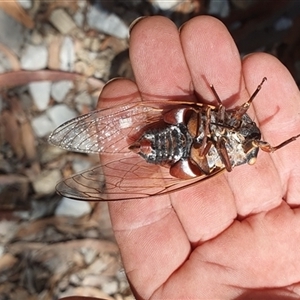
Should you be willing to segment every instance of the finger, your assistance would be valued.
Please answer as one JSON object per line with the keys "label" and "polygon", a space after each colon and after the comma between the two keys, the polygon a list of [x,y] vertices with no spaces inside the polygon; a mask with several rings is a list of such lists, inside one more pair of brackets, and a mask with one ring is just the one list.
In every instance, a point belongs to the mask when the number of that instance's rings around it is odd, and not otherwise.
{"label": "finger", "polygon": [[[245,165],[238,168],[228,176],[228,180],[237,200],[237,207],[239,214],[244,216],[262,211],[269,210],[279,205],[284,197],[286,198],[287,185],[289,181],[283,179],[289,177],[285,171],[287,168],[282,165],[283,161],[280,156],[284,154],[284,148],[277,152],[270,154],[260,150],[255,165],[250,167]],[[274,126],[279,130],[278,123],[282,123],[282,118],[291,114],[292,111],[297,112],[295,104],[291,104],[292,109],[288,106],[283,105],[282,97],[289,98],[284,93],[283,84],[280,88],[279,81],[287,82],[288,87],[285,91],[293,91],[297,93],[295,87],[292,87],[290,75],[280,62],[271,56],[264,54],[255,54],[247,57],[243,63],[243,72],[248,91],[251,95],[264,76],[269,78],[264,84],[254,100],[253,104],[256,114],[254,120],[260,127],[262,131],[264,139],[274,145],[281,142],[292,135],[287,136],[280,141],[273,143],[274,139],[269,139],[270,135],[268,133]],[[286,146],[292,147],[298,144]],[[275,82],[274,86],[270,83]],[[297,194],[299,195],[299,189]]]}
{"label": "finger", "polygon": [[[190,244],[182,227],[172,207],[168,196],[161,196],[138,200],[131,200],[115,202],[109,202],[110,213],[115,236],[119,246],[124,266],[129,280],[133,283],[136,290],[140,294],[142,298],[149,298],[153,291],[165,281],[173,271],[178,268],[186,258],[190,250]],[[133,96],[137,97],[139,93],[136,84],[128,80],[115,80],[106,85],[101,94],[99,102],[100,107],[107,105],[111,102],[131,101]],[[107,158],[102,156],[101,160],[104,165]],[[172,248],[172,256],[166,259],[169,253]],[[124,143],[126,143],[126,137],[124,137]]]}
{"label": "finger", "polygon": [[[255,88],[256,81],[265,76],[267,77],[267,81],[264,85],[260,94],[254,102],[257,120],[263,135],[263,139],[275,146],[291,137],[300,133],[300,96],[298,88],[291,75],[283,64],[274,57],[270,55],[260,53],[248,56],[243,62],[244,75],[248,90]],[[269,159],[272,159],[280,178],[282,185],[281,196],[291,204],[300,204],[300,188],[299,184],[300,176],[300,139],[269,155]],[[259,158],[264,159],[268,154],[261,152]]]}
{"label": "finger", "polygon": [[[245,164],[236,168],[227,176],[229,184],[235,196],[236,200],[237,211],[240,216],[245,216],[263,211],[269,210],[279,205],[282,200],[282,193],[281,182],[276,169],[271,158],[270,154],[259,151],[256,163],[252,166]],[[264,59],[264,57],[260,57],[255,64],[249,64],[247,68],[244,62],[243,67],[243,75],[247,84],[245,90],[248,91],[249,96],[253,94],[257,87],[261,82],[263,78],[262,73],[257,75],[257,69]],[[264,99],[266,91],[267,81],[263,85],[253,102],[253,107]],[[252,119],[259,125],[259,121],[256,114],[251,114]],[[253,73],[252,84],[248,84],[249,74]],[[272,69],[272,65],[266,64],[264,69]],[[259,112],[255,109],[256,113]]]}
{"label": "finger", "polygon": [[267,77],[267,80],[264,84],[261,91],[253,103],[255,110],[257,120],[263,133],[266,137],[271,139],[272,144],[278,144],[288,137],[299,133],[300,107],[299,97],[300,97],[298,88],[291,75],[284,65],[279,60],[272,56],[264,53],[258,53],[247,56],[244,60],[243,65],[243,72],[246,83],[247,90],[254,91],[256,87],[263,77]]}
{"label": "finger", "polygon": [[[213,83],[221,97],[229,97],[238,91],[240,80],[240,59],[232,39],[224,25],[214,18],[208,17],[197,17],[186,23],[181,30],[181,39],[182,45],[191,74],[195,89],[204,99],[212,99],[212,93],[206,79]],[[224,176],[225,175],[217,175],[204,182],[200,182],[188,189],[171,194],[172,203],[191,242],[195,244],[205,241],[214,237],[224,230],[232,223],[236,216],[236,209],[233,195]],[[222,57],[220,54],[220,45],[222,45]],[[224,82],[226,83],[227,90],[224,90]],[[214,51],[207,51],[210,47]]]}
{"label": "finger", "polygon": [[148,17],[138,22],[132,29],[130,37],[130,57],[137,85],[144,99],[148,100],[151,99],[172,100],[176,99],[181,100],[193,99],[193,93],[190,75],[182,50],[178,30],[172,21],[164,17],[156,16],[154,17]]}
{"label": "finger", "polygon": [[241,64],[239,52],[231,36],[223,23],[213,17],[205,16],[201,16],[192,19],[182,27],[180,36],[183,49],[190,72],[195,90],[200,97],[205,100],[216,103],[215,97],[211,90],[210,85],[213,84],[220,98],[224,103],[226,107],[232,105],[242,96],[239,91],[243,91],[244,85],[241,74]]}

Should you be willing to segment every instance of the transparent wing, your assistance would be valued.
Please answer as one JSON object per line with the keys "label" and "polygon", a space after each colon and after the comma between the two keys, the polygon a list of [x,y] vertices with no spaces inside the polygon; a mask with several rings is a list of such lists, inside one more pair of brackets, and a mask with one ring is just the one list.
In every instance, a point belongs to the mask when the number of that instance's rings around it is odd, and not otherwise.
{"label": "transparent wing", "polygon": [[115,155],[108,159],[107,158],[102,161],[102,164],[91,169],[75,175],[59,183],[56,188],[59,194],[71,198],[79,200],[98,201],[108,201],[127,200],[145,198],[152,196],[165,194],[182,188],[195,183],[201,180],[207,179],[221,172],[224,168],[217,168],[208,176],[204,175],[188,180],[184,180],[172,177],[169,173],[169,169],[148,163],[143,159],[133,154],[125,157],[118,156],[117,158]]}
{"label": "transparent wing", "polygon": [[137,154],[129,150],[128,146],[139,137],[140,133],[144,131],[147,126],[151,126],[162,120],[165,110],[183,105],[198,105],[193,103],[172,101],[158,102],[146,102],[131,103],[102,110],[97,110],[69,121],[58,127],[49,137],[49,143],[61,147],[67,150],[88,153],[101,153],[101,165],[75,175],[60,182],[57,186],[58,193],[64,196],[78,200],[101,201],[113,201],[131,199],[138,199],[168,193],[195,183],[215,175],[220,172],[223,168],[215,168],[209,176],[205,175],[189,180],[184,180],[172,177],[169,173],[169,169],[161,166],[148,163]]}
{"label": "transparent wing", "polygon": [[162,109],[155,107],[155,103],[151,106],[146,105],[142,102],[136,102],[101,110],[97,110],[69,121],[56,128],[49,137],[49,142],[54,145],[72,151],[87,153],[128,153],[128,139],[148,124],[159,121],[162,116]]}

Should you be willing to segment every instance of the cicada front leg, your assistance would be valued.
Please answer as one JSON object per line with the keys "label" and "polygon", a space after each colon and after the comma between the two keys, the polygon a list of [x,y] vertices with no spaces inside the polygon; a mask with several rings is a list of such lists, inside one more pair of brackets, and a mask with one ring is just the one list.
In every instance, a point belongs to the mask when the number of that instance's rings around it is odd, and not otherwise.
{"label": "cicada front leg", "polygon": [[218,115],[218,121],[217,119],[218,124],[224,124],[225,118],[226,109],[223,105],[221,100],[213,85],[210,85],[210,87],[214,95],[215,96],[218,103],[217,107]]}
{"label": "cicada front leg", "polygon": [[294,141],[298,138],[300,137],[300,134],[297,135],[292,137],[288,139],[280,144],[276,146],[271,146],[268,142],[262,141],[254,141],[252,142],[254,147],[258,147],[259,148],[263,151],[270,153],[274,152],[290,143]]}
{"label": "cicada front leg", "polygon": [[240,120],[242,117],[248,110],[254,99],[257,95],[258,93],[261,89],[263,84],[267,79],[268,78],[264,77],[261,82],[257,87],[256,89],[250,97],[249,100],[242,105],[238,108],[234,117],[236,120]]}

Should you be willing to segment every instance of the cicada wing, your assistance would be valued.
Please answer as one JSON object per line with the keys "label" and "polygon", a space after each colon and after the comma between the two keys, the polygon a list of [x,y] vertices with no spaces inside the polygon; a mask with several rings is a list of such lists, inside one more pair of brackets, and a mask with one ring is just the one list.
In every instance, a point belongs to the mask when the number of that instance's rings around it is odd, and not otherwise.
{"label": "cicada wing", "polygon": [[75,175],[60,182],[57,186],[57,190],[61,195],[78,200],[99,201],[109,201],[126,200],[146,198],[152,196],[165,194],[187,186],[215,175],[224,169],[217,168],[209,175],[204,175],[188,180],[184,180],[172,177],[169,173],[169,169],[164,167],[148,163],[143,159],[135,155],[130,155],[126,157],[119,157],[117,160],[115,155],[101,165],[97,166],[91,169]]}
{"label": "cicada wing", "polygon": [[101,110],[97,110],[69,121],[56,128],[49,137],[49,142],[54,145],[65,149],[69,151],[73,151],[87,153],[128,153],[128,138],[134,135],[146,125],[158,121],[162,118],[162,109],[155,107],[146,105],[142,102],[135,102],[126,104]]}

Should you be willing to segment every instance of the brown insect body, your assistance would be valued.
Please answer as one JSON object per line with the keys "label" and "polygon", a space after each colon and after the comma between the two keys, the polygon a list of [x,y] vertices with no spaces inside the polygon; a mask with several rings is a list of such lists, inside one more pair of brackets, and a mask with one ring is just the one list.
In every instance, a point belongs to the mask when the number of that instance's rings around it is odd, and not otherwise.
{"label": "brown insect body", "polygon": [[191,106],[174,109],[166,113],[163,118],[166,127],[159,129],[152,129],[145,131],[142,135],[129,149],[137,153],[149,163],[158,164],[170,167],[170,174],[181,179],[188,179],[203,175],[209,175],[214,172],[216,168],[225,168],[230,172],[233,167],[246,163],[253,164],[258,152],[258,147],[253,146],[248,150],[248,145],[255,141],[259,141],[261,135],[259,129],[246,113],[238,121],[235,116],[235,110],[225,112],[224,117],[220,118],[220,108],[213,108],[204,105],[203,107],[195,107]]}
{"label": "brown insect body", "polygon": [[255,163],[259,149],[268,152],[274,152],[289,143],[297,139],[300,135],[295,136],[274,147],[265,142],[260,140],[261,136],[260,130],[246,113],[266,78],[264,78],[248,101],[242,105],[230,110],[225,109],[213,86],[211,87],[219,104],[214,106],[197,103],[170,101],[164,103],[152,101],[131,103],[116,107],[95,111],[67,122],[57,128],[49,137],[49,142],[67,150],[88,153],[99,153],[105,155],[100,165],[61,181],[57,186],[57,190],[61,195],[79,200],[111,201],[144,198],[151,196],[165,194],[185,187],[213,176],[224,170],[230,171],[236,166],[247,163],[251,164]]}

